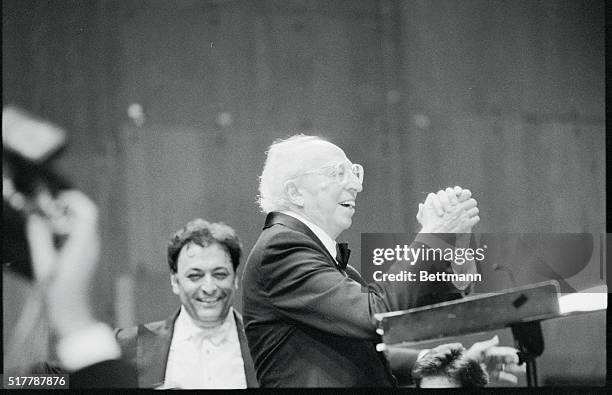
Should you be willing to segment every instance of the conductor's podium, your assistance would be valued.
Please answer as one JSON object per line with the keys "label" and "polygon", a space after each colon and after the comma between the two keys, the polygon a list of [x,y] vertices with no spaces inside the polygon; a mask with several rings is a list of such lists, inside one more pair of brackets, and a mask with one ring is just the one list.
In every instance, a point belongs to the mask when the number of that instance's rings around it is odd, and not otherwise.
{"label": "conductor's podium", "polygon": [[538,386],[535,358],[541,355],[544,349],[544,341],[540,321],[566,316],[560,313],[559,298],[559,284],[554,280],[545,282],[514,288],[492,293],[466,297],[462,299],[401,311],[378,314],[376,317],[379,323],[378,333],[382,335],[383,344],[388,347],[413,347],[419,343],[510,327],[515,340],[515,345],[519,352],[519,361],[526,364],[527,386]]}

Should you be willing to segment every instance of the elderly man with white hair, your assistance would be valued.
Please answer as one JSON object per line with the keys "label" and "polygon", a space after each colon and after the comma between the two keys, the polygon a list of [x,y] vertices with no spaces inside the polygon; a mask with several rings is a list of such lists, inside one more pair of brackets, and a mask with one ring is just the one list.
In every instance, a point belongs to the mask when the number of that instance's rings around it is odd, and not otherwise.
{"label": "elderly man with white hair", "polygon": [[[363,188],[364,167],[350,161],[339,147],[319,137],[297,135],[287,139],[276,141],[269,149],[260,181],[260,206],[267,214],[264,229],[248,257],[243,277],[243,313],[247,338],[260,385],[264,387],[380,387],[397,385],[387,360],[375,347],[380,338],[376,331],[374,314],[410,308],[462,296],[459,290],[450,282],[426,283],[387,282],[367,284],[355,269],[345,263],[343,248],[338,248],[336,241],[341,232],[349,228],[356,209],[356,196]],[[412,245],[416,248],[424,245],[430,247],[447,246],[452,233],[468,233],[479,221],[477,204],[468,190],[456,187],[430,194],[424,203],[419,205],[418,218],[423,227]],[[451,272],[457,266],[444,261],[415,262],[398,261],[391,266],[390,271],[423,269],[433,272]],[[409,369],[419,353],[415,350],[404,367]],[[463,266],[461,270],[476,270],[472,262]]]}

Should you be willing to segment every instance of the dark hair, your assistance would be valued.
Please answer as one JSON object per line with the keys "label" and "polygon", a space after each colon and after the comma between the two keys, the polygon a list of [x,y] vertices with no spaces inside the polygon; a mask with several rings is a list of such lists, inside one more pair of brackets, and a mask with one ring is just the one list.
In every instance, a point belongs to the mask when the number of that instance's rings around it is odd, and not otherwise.
{"label": "dark hair", "polygon": [[234,229],[223,223],[211,223],[199,218],[186,223],[185,227],[175,233],[171,238],[169,242],[167,252],[168,263],[172,274],[177,272],[178,257],[183,247],[191,243],[197,244],[203,248],[216,243],[223,247],[229,253],[234,271],[235,273],[240,263],[242,248],[240,241]]}
{"label": "dark hair", "polygon": [[420,387],[421,379],[425,377],[438,376],[445,376],[461,387],[484,387],[488,382],[488,375],[477,361],[464,357],[464,353],[465,349],[459,344],[451,344],[437,347],[431,350],[421,358],[417,360],[413,369],[412,375],[417,387]]}

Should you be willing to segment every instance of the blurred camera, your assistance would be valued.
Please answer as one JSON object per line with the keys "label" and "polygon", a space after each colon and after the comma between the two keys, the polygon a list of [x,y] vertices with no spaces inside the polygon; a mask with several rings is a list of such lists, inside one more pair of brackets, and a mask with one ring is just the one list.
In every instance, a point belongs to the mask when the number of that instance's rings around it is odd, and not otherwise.
{"label": "blurred camera", "polygon": [[[53,223],[53,218],[63,211],[55,202],[55,198],[61,190],[69,189],[70,184],[53,170],[52,163],[66,145],[66,132],[61,128],[51,123],[36,117],[24,110],[13,106],[3,107],[2,117],[3,207],[2,217],[3,227],[3,266],[31,279],[33,275],[30,253],[28,246],[25,226],[28,215],[36,213],[48,219]],[[61,229],[56,234],[61,236]]]}

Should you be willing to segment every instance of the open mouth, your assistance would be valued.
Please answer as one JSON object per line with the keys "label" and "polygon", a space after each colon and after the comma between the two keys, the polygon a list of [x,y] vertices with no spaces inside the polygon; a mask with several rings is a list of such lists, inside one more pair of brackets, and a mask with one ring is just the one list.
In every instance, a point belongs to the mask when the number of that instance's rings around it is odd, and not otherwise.
{"label": "open mouth", "polygon": [[213,305],[222,300],[224,298],[222,297],[216,297],[214,298],[197,298],[196,300],[201,303],[207,305]]}
{"label": "open mouth", "polygon": [[355,208],[355,201],[353,200],[349,200],[341,202],[339,204],[344,207],[349,208]]}

